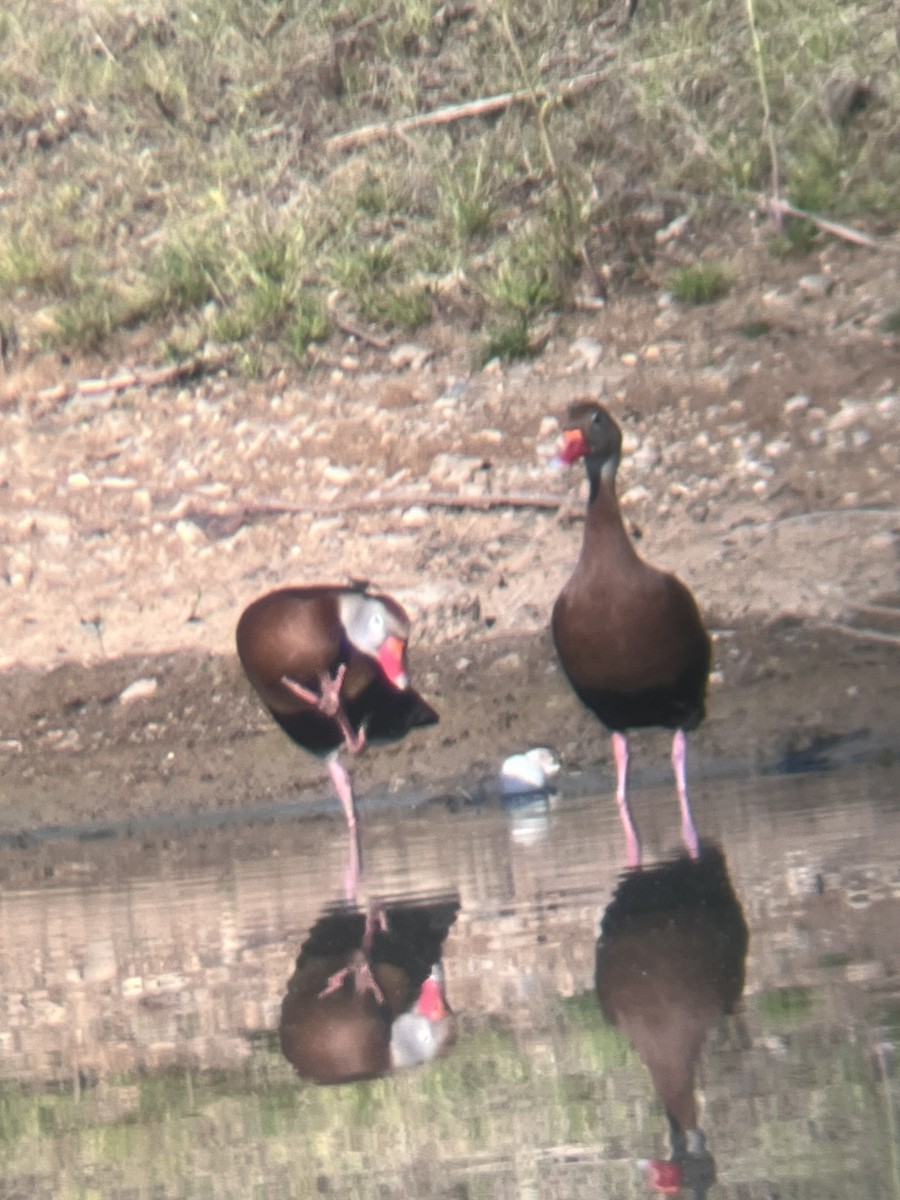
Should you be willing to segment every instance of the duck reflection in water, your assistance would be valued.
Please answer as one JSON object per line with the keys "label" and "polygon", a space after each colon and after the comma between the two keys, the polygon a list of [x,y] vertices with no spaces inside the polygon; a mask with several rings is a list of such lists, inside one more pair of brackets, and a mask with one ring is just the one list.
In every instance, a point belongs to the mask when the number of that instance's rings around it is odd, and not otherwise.
{"label": "duck reflection in water", "polygon": [[603,1016],[626,1036],[646,1066],[669,1121],[671,1156],[668,1161],[650,1163],[651,1181],[657,1191],[704,1196],[715,1179],[715,1165],[699,1126],[695,1093],[695,1070],[706,1036],[723,1015],[733,1012],[742,994],[749,934],[742,910],[732,886],[722,848],[714,844],[702,843],[696,860],[689,855],[625,874],[602,918],[596,950],[595,985]]}
{"label": "duck reflection in water", "polygon": [[457,895],[374,905],[365,912],[347,904],[322,913],[302,947],[282,1005],[280,1028],[281,1051],[301,1076],[321,1084],[336,1084],[375,1078],[394,1070],[426,1063],[448,1052],[456,1040],[456,1019],[447,1002],[441,961],[443,945],[461,907]]}

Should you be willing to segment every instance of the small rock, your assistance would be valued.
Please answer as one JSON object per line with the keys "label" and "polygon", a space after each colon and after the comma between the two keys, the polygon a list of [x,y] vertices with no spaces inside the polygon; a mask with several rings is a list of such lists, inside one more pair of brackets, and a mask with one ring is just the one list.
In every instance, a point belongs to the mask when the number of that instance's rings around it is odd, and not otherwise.
{"label": "small rock", "polygon": [[664,227],[656,231],[654,238],[657,244],[662,245],[681,236],[685,230],[690,220],[690,215],[685,213],[675,218]]}
{"label": "small rock", "polygon": [[409,368],[415,371],[420,370],[433,356],[433,352],[430,348],[413,343],[401,343],[392,349],[389,356],[390,364],[397,369],[404,369]]}
{"label": "small rock", "polygon": [[78,471],[70,473],[68,477],[68,484],[71,489],[77,491],[84,490],[91,486],[89,477],[83,472]]}
{"label": "small rock", "polygon": [[125,704],[154,695],[158,687],[158,680],[154,677],[144,677],[136,680],[129,685],[119,694],[118,699],[121,704]]}
{"label": "small rock", "polygon": [[645,439],[629,456],[630,463],[641,472],[652,470],[660,461],[661,455],[656,443],[651,439]]}
{"label": "small rock", "polygon": [[522,666],[522,657],[518,652],[512,651],[499,657],[491,664],[491,668],[497,670],[502,671],[519,670]]}
{"label": "small rock", "polygon": [[643,485],[639,484],[631,487],[621,496],[620,500],[621,504],[625,506],[642,503],[650,499],[651,492]]}
{"label": "small rock", "polygon": [[433,458],[428,470],[429,481],[436,486],[455,487],[471,483],[482,466],[483,459],[478,457],[440,452]]}
{"label": "small rock", "polygon": [[542,420],[538,432],[538,438],[543,439],[553,437],[559,432],[559,423],[558,418],[551,416],[545,416]]}
{"label": "small rock", "polygon": [[177,535],[184,544],[189,545],[193,545],[198,543],[203,540],[205,535],[202,531],[192,520],[182,519],[176,522],[175,529]]}
{"label": "small rock", "polygon": [[323,479],[331,484],[342,485],[348,482],[352,476],[352,471],[345,466],[329,463],[323,470]]}
{"label": "small rock", "polygon": [[570,348],[573,357],[580,359],[585,369],[591,371],[597,368],[603,356],[603,345],[595,339],[587,336],[583,336],[576,339],[572,344]]}
{"label": "small rock", "polygon": [[632,366],[636,365],[638,358],[637,354],[630,352],[625,352],[620,355],[620,362],[625,366]]}
{"label": "small rock", "polygon": [[429,520],[429,515],[426,508],[419,505],[415,505],[404,511],[401,518],[402,524],[408,527],[415,528],[419,528],[425,526]]}
{"label": "small rock", "polygon": [[823,274],[809,274],[799,278],[798,287],[806,300],[820,300],[826,298],[834,288],[834,280]]}
{"label": "small rock", "polygon": [[828,419],[827,426],[830,432],[839,432],[848,428],[859,420],[864,411],[863,405],[842,399],[840,409]]}
{"label": "small rock", "polygon": [[809,407],[810,399],[807,395],[801,394],[797,394],[786,401],[784,406],[786,415],[804,411]]}

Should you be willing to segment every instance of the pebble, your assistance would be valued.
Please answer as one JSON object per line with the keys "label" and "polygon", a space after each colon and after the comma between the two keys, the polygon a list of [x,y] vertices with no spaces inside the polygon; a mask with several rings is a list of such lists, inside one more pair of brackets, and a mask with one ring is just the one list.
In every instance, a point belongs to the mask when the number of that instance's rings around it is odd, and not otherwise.
{"label": "pebble", "polygon": [[620,355],[620,362],[625,366],[634,366],[637,364],[638,358],[637,354],[630,352],[625,352]]}
{"label": "pebble", "polygon": [[492,669],[503,671],[508,671],[521,669],[522,665],[522,657],[518,652],[512,651],[495,659],[491,665]]}
{"label": "pebble", "polygon": [[655,442],[648,438],[639,445],[630,456],[630,461],[634,467],[640,471],[648,471],[659,464],[661,457],[659,449]]}
{"label": "pebble", "polygon": [[145,699],[155,694],[158,688],[158,680],[154,677],[143,677],[134,681],[121,692],[118,697],[119,703],[126,704],[141,699]]}
{"label": "pebble", "polygon": [[68,477],[68,486],[73,490],[79,491],[87,489],[91,486],[89,477],[84,473],[79,471],[70,473]]}
{"label": "pebble", "polygon": [[844,430],[855,423],[863,415],[864,409],[863,405],[850,401],[842,400],[840,409],[828,419],[827,424],[829,431],[836,432]]}
{"label": "pebble", "polygon": [[177,535],[182,542],[187,545],[194,545],[204,540],[205,535],[202,531],[192,520],[182,519],[176,522],[175,529]]}
{"label": "pebble", "polygon": [[603,356],[603,345],[595,339],[587,336],[583,336],[576,339],[572,344],[570,348],[573,357],[580,360],[585,369],[594,370],[599,364]]}
{"label": "pebble", "polygon": [[826,298],[834,287],[834,280],[823,274],[809,274],[801,277],[798,282],[798,288],[806,299],[813,300],[818,300]]}
{"label": "pebble", "polygon": [[342,485],[348,482],[352,476],[352,472],[348,467],[337,464],[330,463],[322,469],[323,479],[331,484]]}
{"label": "pebble", "polygon": [[483,460],[479,457],[454,454],[443,452],[434,455],[428,471],[428,478],[432,483],[444,486],[458,486],[472,482],[477,471],[481,468]]}
{"label": "pebble", "polygon": [[654,237],[657,244],[662,245],[681,236],[684,232],[690,220],[690,215],[686,213],[676,217],[665,226],[655,232]]}
{"label": "pebble", "polygon": [[401,519],[403,525],[413,528],[417,528],[425,526],[429,520],[429,514],[425,507],[418,505],[414,505],[403,512]]}
{"label": "pebble", "polygon": [[621,504],[625,506],[642,503],[650,499],[651,494],[648,488],[641,484],[637,484],[628,489],[620,498]]}
{"label": "pebble", "polygon": [[389,360],[392,366],[398,369],[404,369],[408,368],[418,372],[433,356],[433,351],[428,347],[413,343],[401,343],[392,349],[389,355]]}
{"label": "pebble", "polygon": [[801,394],[797,394],[786,401],[784,406],[786,414],[791,414],[804,411],[809,407],[810,401],[809,395]]}

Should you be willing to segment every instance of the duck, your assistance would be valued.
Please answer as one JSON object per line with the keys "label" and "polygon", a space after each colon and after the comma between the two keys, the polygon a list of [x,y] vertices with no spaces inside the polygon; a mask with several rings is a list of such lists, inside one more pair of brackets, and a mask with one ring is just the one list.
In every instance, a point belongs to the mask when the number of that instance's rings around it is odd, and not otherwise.
{"label": "duck", "polygon": [[706,692],[711,662],[711,643],[693,594],[679,578],[642,560],[623,524],[616,493],[616,477],[622,450],[622,431],[606,407],[593,401],[579,401],[568,407],[557,461],[566,466],[583,458],[590,486],[582,546],[576,567],[557,598],[552,611],[551,630],[559,662],[576,695],[611,733],[617,774],[616,801],[626,838],[629,867],[641,865],[641,847],[627,798],[628,730],[657,726],[674,730],[671,756],[681,812],[681,834],[684,845],[696,857],[699,844],[688,801],[686,781],[686,732],[696,729],[705,717]]}
{"label": "duck", "polygon": [[374,1078],[427,1063],[450,1052],[457,1035],[457,1022],[446,996],[446,982],[441,958],[443,945],[459,911],[458,896],[391,905],[370,904],[365,912],[346,907],[326,910],[315,923],[302,947],[282,1003],[279,1035],[282,1052],[300,1077],[326,1086]]}
{"label": "duck", "polygon": [[241,614],[236,631],[237,653],[247,678],[278,725],[298,746],[324,759],[352,837],[357,835],[357,812],[350,776],[339,757],[341,749],[356,756],[370,743],[397,741],[413,729],[437,723],[438,714],[410,684],[406,653],[412,623],[403,607],[390,595],[370,590],[368,583],[290,586],[271,591],[254,600]]}
{"label": "duck", "polygon": [[699,1126],[695,1084],[696,1065],[708,1034],[723,1016],[734,1013],[743,994],[749,935],[744,913],[730,878],[725,856],[719,844],[703,841],[695,859],[686,852],[669,861],[624,873],[601,920],[595,955],[595,989],[603,1017],[626,1036],[645,1065],[668,1119],[671,1160],[649,1164],[654,1185],[660,1191],[688,1190],[702,1195],[715,1177],[715,1166]]}

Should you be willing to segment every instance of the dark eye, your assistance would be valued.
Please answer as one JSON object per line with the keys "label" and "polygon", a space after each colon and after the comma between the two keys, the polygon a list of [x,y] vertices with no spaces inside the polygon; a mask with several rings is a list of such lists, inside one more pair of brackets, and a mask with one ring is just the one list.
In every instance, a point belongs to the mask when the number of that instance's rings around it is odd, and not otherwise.
{"label": "dark eye", "polygon": [[598,426],[602,423],[602,413],[599,411],[595,411],[592,416],[591,421],[593,425]]}

